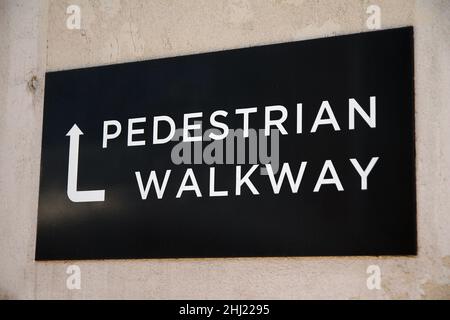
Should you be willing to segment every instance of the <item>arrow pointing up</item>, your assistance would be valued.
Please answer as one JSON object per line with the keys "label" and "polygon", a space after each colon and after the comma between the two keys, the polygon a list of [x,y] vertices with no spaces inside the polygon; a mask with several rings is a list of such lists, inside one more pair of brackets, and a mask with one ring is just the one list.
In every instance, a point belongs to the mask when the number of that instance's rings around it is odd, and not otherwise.
{"label": "arrow pointing up", "polygon": [[78,161],[79,141],[80,135],[83,135],[83,133],[75,123],[72,128],[68,131],[69,132],[65,135],[70,137],[69,154],[68,175],[67,190],[67,194],[70,200],[74,202],[89,202],[104,201],[105,197],[105,190],[78,191],[77,188]]}
{"label": "arrow pointing up", "polygon": [[71,129],[70,129],[66,135],[67,136],[73,136],[78,135],[76,136],[83,135],[83,133],[76,124],[74,124]]}

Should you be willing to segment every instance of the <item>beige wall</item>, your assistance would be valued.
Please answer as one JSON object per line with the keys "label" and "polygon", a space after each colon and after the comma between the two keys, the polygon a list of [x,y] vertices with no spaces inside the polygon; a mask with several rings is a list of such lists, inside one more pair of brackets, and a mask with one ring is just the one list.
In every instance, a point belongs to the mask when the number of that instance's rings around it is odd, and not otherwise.
{"label": "beige wall", "polygon": [[[450,298],[450,1],[412,0],[357,1],[259,0],[250,1],[186,0],[158,1],[128,0],[81,1],[0,0],[0,279],[0,298],[289,298],[380,298]],[[418,224],[418,257],[377,257],[278,258],[85,261],[76,261],[82,272],[82,289],[69,291],[66,287],[66,269],[72,262],[34,262],[43,100],[43,79],[45,71],[112,63],[304,39],[365,31],[366,7],[373,2],[382,8],[382,28],[410,25],[415,26],[415,58]],[[69,4],[79,4],[82,10],[82,30],[67,30],[65,10]],[[372,264],[380,265],[382,272],[382,289],[371,291],[366,288],[366,268]]]}

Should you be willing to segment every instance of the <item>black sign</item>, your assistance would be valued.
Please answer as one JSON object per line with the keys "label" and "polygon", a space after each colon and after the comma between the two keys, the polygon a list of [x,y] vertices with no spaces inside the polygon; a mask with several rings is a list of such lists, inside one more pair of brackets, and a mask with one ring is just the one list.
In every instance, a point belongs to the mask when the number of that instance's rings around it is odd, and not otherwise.
{"label": "black sign", "polygon": [[278,256],[341,255],[400,255],[416,253],[415,173],[414,162],[413,28],[402,28],[390,30],[114,65],[47,73],[46,78],[36,260],[65,259]]}

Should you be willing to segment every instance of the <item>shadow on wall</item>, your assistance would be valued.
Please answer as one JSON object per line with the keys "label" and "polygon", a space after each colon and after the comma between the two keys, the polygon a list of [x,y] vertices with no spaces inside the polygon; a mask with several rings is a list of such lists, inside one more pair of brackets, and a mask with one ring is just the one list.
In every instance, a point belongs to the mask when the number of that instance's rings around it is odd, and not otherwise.
{"label": "shadow on wall", "polygon": [[2,288],[0,288],[0,300],[12,300],[16,299],[16,297],[4,289]]}

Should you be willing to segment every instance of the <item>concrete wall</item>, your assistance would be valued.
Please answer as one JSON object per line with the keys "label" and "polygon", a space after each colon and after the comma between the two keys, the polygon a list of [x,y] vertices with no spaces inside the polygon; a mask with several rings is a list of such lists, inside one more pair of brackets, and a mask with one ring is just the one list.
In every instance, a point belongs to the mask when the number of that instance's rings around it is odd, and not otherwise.
{"label": "concrete wall", "polygon": [[[165,0],[44,1],[34,0],[0,0],[0,279],[0,298],[202,298],[378,298],[450,298],[450,18],[450,2],[425,0],[341,1],[275,0],[271,1]],[[67,290],[65,269],[73,262],[34,262],[43,102],[43,79],[45,71],[177,55],[366,31],[366,8],[372,3],[381,6],[382,29],[410,25],[415,26],[415,61],[417,157],[418,233],[419,252],[417,257],[352,257],[300,258],[192,259],[100,261],[76,261],[82,272],[82,290]],[[81,30],[67,30],[65,9],[71,4],[78,4],[82,11]],[[366,268],[373,263],[382,269],[382,289],[370,291],[366,286]]]}

